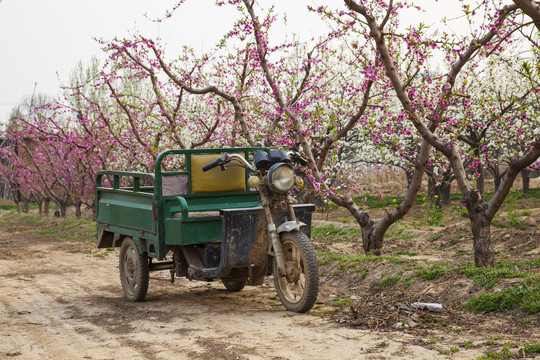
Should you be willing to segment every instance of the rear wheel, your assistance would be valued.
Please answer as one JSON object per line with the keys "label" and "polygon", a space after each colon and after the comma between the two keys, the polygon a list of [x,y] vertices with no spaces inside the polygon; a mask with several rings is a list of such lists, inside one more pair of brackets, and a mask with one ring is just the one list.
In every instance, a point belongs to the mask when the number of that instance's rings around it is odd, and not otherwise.
{"label": "rear wheel", "polygon": [[120,271],[120,278],[123,290],[125,295],[128,300],[133,302],[142,301],[145,297],[147,293],[149,281],[149,273],[148,258],[145,252],[140,253],[138,248],[132,238],[126,238],[122,243],[120,251],[119,265]]}
{"label": "rear wheel", "polygon": [[287,275],[280,275],[275,258],[273,266],[274,283],[279,297],[281,301],[288,310],[301,313],[310,310],[315,303],[318,293],[318,282],[319,282],[317,261],[314,250],[309,238],[302,232],[294,231],[280,234],[280,238],[284,256],[284,261]]}
{"label": "rear wheel", "polygon": [[242,290],[245,286],[247,282],[247,280],[246,279],[232,280],[226,280],[222,279],[223,284],[228,291],[234,292],[238,292]]}

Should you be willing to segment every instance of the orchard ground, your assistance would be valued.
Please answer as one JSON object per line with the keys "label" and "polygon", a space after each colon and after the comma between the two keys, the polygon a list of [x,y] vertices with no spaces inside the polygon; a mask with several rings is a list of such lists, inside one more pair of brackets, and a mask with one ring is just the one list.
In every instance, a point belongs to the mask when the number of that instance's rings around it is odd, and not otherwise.
{"label": "orchard ground", "polygon": [[[386,237],[382,257],[364,256],[359,240],[360,230],[349,215],[340,209],[315,214],[312,235],[318,258],[321,281],[318,301],[308,315],[286,312],[276,296],[270,277],[263,286],[249,287],[238,293],[228,293],[220,282],[190,282],[181,278],[171,285],[167,271],[152,273],[147,300],[140,303],[130,303],[123,299],[118,273],[118,251],[114,249],[96,249],[95,223],[87,219],[42,217],[36,214],[24,215],[8,209],[0,211],[0,322],[0,359],[72,359],[75,353],[79,359],[376,359],[394,358],[415,359],[492,359],[531,358],[540,357],[540,189],[534,188],[526,197],[518,191],[512,192],[492,226],[493,245],[496,255],[496,268],[478,269],[474,267],[470,229],[458,196],[453,196],[452,204],[438,213],[420,198],[409,215],[391,227]],[[370,198],[362,205],[377,219],[393,206],[395,197],[386,196],[382,200]],[[442,313],[413,308],[414,301],[442,304]]]}

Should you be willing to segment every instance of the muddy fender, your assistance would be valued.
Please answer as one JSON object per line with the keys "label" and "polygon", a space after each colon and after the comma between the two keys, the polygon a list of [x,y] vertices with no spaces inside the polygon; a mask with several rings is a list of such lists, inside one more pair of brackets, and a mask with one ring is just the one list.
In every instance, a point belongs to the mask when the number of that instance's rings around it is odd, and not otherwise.
{"label": "muddy fender", "polygon": [[290,221],[289,221],[280,225],[277,229],[278,233],[295,231],[300,231],[300,227],[302,226],[306,226],[306,224],[302,222]]}

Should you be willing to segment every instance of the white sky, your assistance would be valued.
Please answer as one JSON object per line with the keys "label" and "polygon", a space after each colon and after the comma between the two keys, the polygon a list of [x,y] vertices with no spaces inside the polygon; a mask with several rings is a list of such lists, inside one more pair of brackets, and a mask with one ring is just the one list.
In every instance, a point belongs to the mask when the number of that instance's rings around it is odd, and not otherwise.
{"label": "white sky", "polygon": [[[181,46],[188,45],[199,51],[211,49],[237,18],[237,11],[232,7],[217,8],[212,0],[188,0],[171,18],[159,24],[152,22],[142,14],[146,14],[151,18],[161,17],[177,2],[173,0],[36,0],[0,0],[0,124],[5,123],[12,107],[20,103],[24,96],[31,96],[36,83],[36,93],[44,93],[54,97],[58,95],[60,82],[67,82],[69,74],[79,61],[88,62],[94,54],[103,59],[103,54],[94,38],[110,39],[128,37],[135,32],[152,37],[161,37],[166,43],[169,56],[176,53]],[[262,5],[275,4],[278,11],[288,13],[287,29],[282,29],[283,34],[296,33],[303,39],[325,33],[324,25],[315,14],[308,13],[305,7],[325,4],[332,8],[345,7],[341,0],[262,0]],[[421,0],[442,15],[436,17],[430,16],[422,19],[417,14],[409,20],[428,22],[427,18],[435,20],[449,13],[451,0]]]}

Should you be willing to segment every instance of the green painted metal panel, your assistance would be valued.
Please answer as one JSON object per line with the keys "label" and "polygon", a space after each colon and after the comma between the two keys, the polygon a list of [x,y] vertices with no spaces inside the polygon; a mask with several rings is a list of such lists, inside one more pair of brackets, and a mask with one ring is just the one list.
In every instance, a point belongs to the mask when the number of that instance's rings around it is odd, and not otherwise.
{"label": "green painted metal panel", "polygon": [[[168,175],[179,174],[189,175],[188,195],[163,197],[162,188],[162,163],[167,156],[183,156],[185,169],[190,169],[190,154],[216,153],[243,153],[248,160],[253,152],[268,149],[260,148],[233,148],[222,149],[170,150],[160,154],[155,162],[155,174],[115,171],[99,171],[96,180],[96,197],[97,211],[96,218],[101,231],[108,231],[115,234],[115,238],[120,234],[144,240],[149,256],[162,259],[173,245],[212,243],[221,241],[222,225],[222,218],[218,216],[197,218],[197,212],[217,211],[224,209],[254,207],[259,206],[258,192],[254,191],[200,194],[191,194],[191,176],[189,171],[176,171],[164,173]],[[104,187],[105,178],[109,179],[112,188]],[[248,172],[245,178],[247,187]],[[147,186],[150,182],[154,186]]]}
{"label": "green painted metal panel", "polygon": [[222,237],[222,218],[218,216],[215,217],[191,218],[189,222],[182,221],[180,218],[165,219],[165,243],[168,245],[188,245],[220,242]]}
{"label": "green painted metal panel", "polygon": [[152,211],[152,196],[142,196],[146,194],[141,194],[101,191],[98,203],[97,221],[103,222],[115,226],[137,230],[154,234],[156,233],[156,222],[153,218]]}

